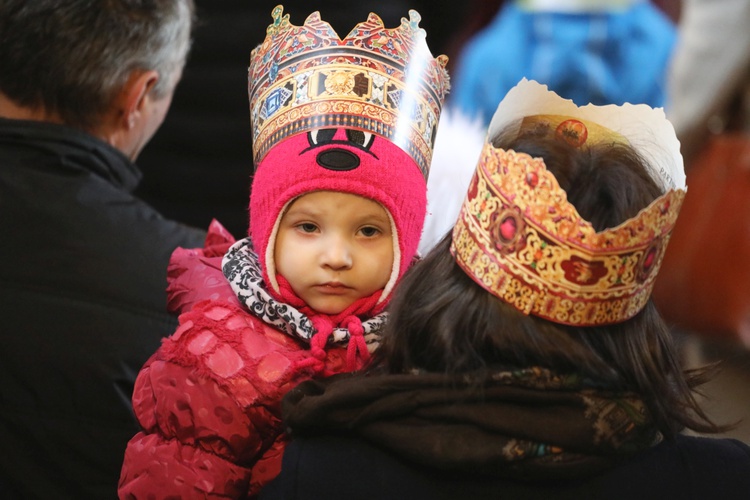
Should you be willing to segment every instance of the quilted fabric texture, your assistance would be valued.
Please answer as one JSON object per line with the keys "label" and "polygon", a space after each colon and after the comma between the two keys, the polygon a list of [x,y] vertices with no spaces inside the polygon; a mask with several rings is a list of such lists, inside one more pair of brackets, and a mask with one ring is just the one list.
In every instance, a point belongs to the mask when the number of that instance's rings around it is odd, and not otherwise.
{"label": "quilted fabric texture", "polygon": [[[182,498],[237,498],[256,494],[261,487],[278,474],[285,442],[279,404],[282,396],[297,383],[312,377],[310,370],[298,365],[309,356],[307,349],[298,341],[265,324],[236,304],[205,300],[180,317],[180,327],[147,363],[138,376],[133,398],[135,412],[144,430],[131,440],[127,449],[120,484],[120,496],[127,498],[163,498],[178,495]],[[334,348],[327,350],[326,369],[337,374],[345,369],[346,348]]]}
{"label": "quilted fabric texture", "polygon": [[[216,221],[210,227],[204,248],[175,250],[169,268],[169,308],[181,314],[179,328],[147,362],[138,375],[132,400],[135,413],[143,430],[130,440],[126,451],[119,486],[119,498],[251,498],[279,472],[285,440],[280,414],[280,400],[289,389],[317,373],[311,361],[310,347],[305,339],[293,337],[266,323],[240,303],[221,271],[221,259],[235,240]],[[322,373],[339,373],[347,370],[347,346],[330,345],[323,352]]]}

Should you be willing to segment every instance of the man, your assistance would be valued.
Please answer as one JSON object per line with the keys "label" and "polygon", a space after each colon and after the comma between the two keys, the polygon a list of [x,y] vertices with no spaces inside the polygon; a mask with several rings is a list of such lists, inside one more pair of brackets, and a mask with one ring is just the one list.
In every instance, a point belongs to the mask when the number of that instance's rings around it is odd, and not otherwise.
{"label": "man", "polygon": [[191,0],[1,0],[0,11],[0,333],[0,498],[114,498],[125,446],[138,429],[129,404],[135,375],[176,323],[166,312],[165,277],[169,256],[175,247],[201,247],[205,233],[168,220],[131,194],[142,175],[133,162],[160,125],[168,109],[189,49],[194,7]]}

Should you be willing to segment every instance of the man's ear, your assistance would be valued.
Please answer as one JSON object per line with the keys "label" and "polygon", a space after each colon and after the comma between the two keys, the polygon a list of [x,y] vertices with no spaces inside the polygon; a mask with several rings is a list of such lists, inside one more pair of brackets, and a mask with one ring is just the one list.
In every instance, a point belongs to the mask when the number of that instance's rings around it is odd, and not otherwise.
{"label": "man's ear", "polygon": [[126,129],[131,129],[137,124],[143,113],[145,107],[152,98],[150,92],[159,80],[159,73],[154,70],[140,72],[133,72],[123,88],[121,96],[121,118]]}

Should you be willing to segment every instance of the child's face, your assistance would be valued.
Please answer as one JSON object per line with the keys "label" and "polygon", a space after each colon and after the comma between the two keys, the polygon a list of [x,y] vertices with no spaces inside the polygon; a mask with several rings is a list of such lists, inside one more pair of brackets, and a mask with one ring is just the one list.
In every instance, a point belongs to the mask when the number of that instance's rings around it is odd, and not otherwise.
{"label": "child's face", "polygon": [[358,299],[369,296],[386,285],[392,272],[394,255],[393,238],[390,219],[385,209],[377,202],[352,194],[327,191],[320,191],[304,195],[293,201],[283,216],[277,233],[274,255],[277,272],[285,277],[295,293],[309,306],[320,313],[337,315]]}

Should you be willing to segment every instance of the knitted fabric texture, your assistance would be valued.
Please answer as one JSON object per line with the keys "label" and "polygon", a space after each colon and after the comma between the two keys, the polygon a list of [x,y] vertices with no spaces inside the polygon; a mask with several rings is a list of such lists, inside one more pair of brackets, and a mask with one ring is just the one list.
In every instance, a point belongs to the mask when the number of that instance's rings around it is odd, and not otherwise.
{"label": "knitted fabric texture", "polygon": [[316,372],[328,376],[332,373],[325,373],[326,346],[332,338],[335,327],[345,327],[349,333],[349,341],[347,347],[347,371],[353,371],[361,369],[370,358],[368,347],[365,339],[362,318],[370,317],[379,312],[384,308],[383,304],[378,305],[377,300],[380,293],[358,299],[343,311],[335,315],[328,315],[319,313],[308,306],[294,292],[290,283],[279,273],[278,282],[282,299],[310,318],[316,332],[310,340],[311,357],[301,363],[300,367],[310,366]]}
{"label": "knitted fabric texture", "polygon": [[[334,191],[358,195],[375,201],[382,205],[391,218],[394,242],[394,268],[378,302],[385,302],[397,281],[409,266],[417,250],[426,212],[426,181],[419,168],[409,155],[390,141],[374,135],[363,146],[348,139],[348,130],[340,128],[328,140],[318,144],[313,144],[308,133],[298,134],[287,139],[274,146],[259,164],[253,179],[250,203],[250,233],[260,260],[262,271],[270,293],[279,299],[279,287],[273,260],[276,231],[285,210],[293,200],[302,195],[316,191]],[[335,151],[353,161],[343,169],[335,169],[321,165],[318,160],[321,155]]]}

